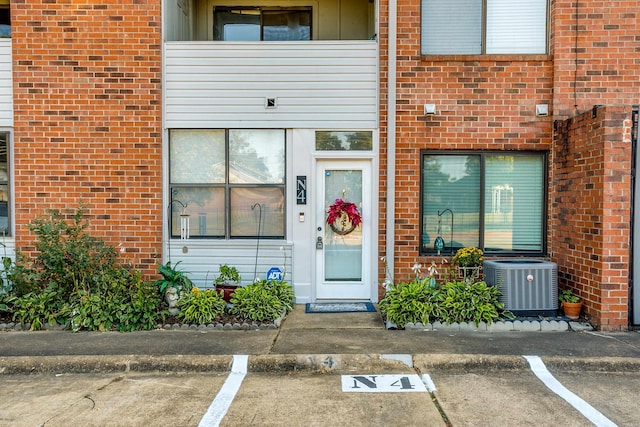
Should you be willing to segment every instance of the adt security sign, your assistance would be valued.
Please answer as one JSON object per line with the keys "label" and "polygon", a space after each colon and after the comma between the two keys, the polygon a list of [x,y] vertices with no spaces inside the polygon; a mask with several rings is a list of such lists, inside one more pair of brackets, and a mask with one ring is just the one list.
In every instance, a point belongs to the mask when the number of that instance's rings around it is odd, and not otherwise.
{"label": "adt security sign", "polygon": [[282,270],[278,267],[273,267],[268,270],[267,274],[266,279],[269,280],[281,281],[283,278],[283,274]]}

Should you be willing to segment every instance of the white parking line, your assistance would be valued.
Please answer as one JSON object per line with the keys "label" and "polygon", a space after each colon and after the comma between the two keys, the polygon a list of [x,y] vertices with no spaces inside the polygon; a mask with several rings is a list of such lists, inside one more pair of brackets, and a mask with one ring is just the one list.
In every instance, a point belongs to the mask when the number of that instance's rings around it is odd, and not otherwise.
{"label": "white parking line", "polygon": [[217,427],[227,412],[240,387],[243,380],[247,373],[248,359],[248,355],[234,355],[231,371],[221,388],[209,407],[207,411],[199,423],[199,427]]}
{"label": "white parking line", "polygon": [[533,373],[551,390],[570,404],[594,424],[599,427],[616,427],[618,426],[597,410],[590,405],[585,401],[570,391],[559,382],[547,369],[539,356],[524,356],[528,362]]}

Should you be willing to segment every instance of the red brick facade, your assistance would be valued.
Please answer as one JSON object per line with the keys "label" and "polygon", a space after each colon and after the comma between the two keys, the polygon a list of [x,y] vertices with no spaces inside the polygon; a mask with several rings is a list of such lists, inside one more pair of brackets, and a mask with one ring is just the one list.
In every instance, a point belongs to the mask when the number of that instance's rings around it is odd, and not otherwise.
{"label": "red brick facade", "polygon": [[48,209],[75,210],[82,203],[86,208],[91,226],[113,246],[121,245],[135,265],[151,275],[161,257],[162,216],[161,47],[161,0],[105,1],[82,1],[11,0],[13,43],[14,122],[14,152],[16,247],[29,252],[32,238],[26,225]]}
{"label": "red brick facade", "polygon": [[[586,313],[604,329],[619,330],[628,326],[630,252],[629,245],[631,186],[630,105],[640,103],[640,8],[637,1],[550,0],[549,55],[523,55],[422,56],[420,52],[420,0],[399,0],[397,6],[396,133],[388,136],[387,106],[389,13],[387,0],[379,1],[380,82],[380,254],[385,256],[388,140],[392,137],[396,145],[394,279],[406,280],[419,257],[420,149],[474,150],[528,150],[549,152],[548,256],[559,265],[561,285],[573,287],[586,299]],[[12,0],[14,126],[13,155],[16,248],[29,252],[33,238],[26,225],[47,209],[75,210],[83,203],[91,224],[111,245],[124,247],[133,264],[152,276],[162,255],[162,67],[161,0],[102,1],[80,0]],[[549,117],[535,116],[536,104],[549,104]],[[437,116],[424,116],[423,104],[436,104]],[[595,104],[604,104],[593,119],[590,114]],[[384,263],[380,263],[379,282],[384,281]]]}
{"label": "red brick facade", "polygon": [[[420,56],[420,0],[398,1],[398,24],[396,172],[395,280],[405,280],[411,276],[413,263],[428,261],[419,257],[420,149],[541,150],[549,152],[548,253],[552,261],[558,262],[563,284],[575,288],[587,299],[586,311],[602,329],[619,330],[627,327],[629,300],[628,296],[631,156],[630,143],[630,107],[604,109],[598,113],[599,137],[584,129],[595,104],[631,106],[640,102],[640,9],[636,1],[550,1],[549,55]],[[386,55],[387,1],[381,6],[382,108],[386,106]],[[387,152],[383,149],[381,155],[382,202],[386,202],[385,191]],[[549,104],[550,117],[535,116],[535,104]],[[561,134],[554,134],[554,121],[575,117],[572,125],[559,125]],[[424,116],[424,103],[436,103],[437,116]],[[381,145],[386,148],[387,128],[384,118],[381,122]],[[575,208],[584,213],[566,222],[566,210]],[[581,159],[575,163],[567,162],[567,145]],[[381,207],[380,235],[385,236],[385,203]],[[380,253],[385,255],[385,242],[380,242]],[[380,264],[380,281],[384,279],[384,266]],[[585,176],[574,177],[578,170]]]}
{"label": "red brick facade", "polygon": [[608,330],[623,330],[628,326],[630,246],[631,175],[631,107],[603,107],[557,124],[554,142],[553,162],[554,166],[551,185],[550,232],[549,242],[551,258],[558,264],[560,286],[573,288],[584,300],[585,311],[595,323]]}

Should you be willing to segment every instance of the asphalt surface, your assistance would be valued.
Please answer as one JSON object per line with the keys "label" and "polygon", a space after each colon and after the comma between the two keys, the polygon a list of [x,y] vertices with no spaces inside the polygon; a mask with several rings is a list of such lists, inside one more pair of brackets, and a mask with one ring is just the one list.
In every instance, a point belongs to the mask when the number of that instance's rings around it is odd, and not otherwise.
{"label": "asphalt surface", "polygon": [[446,329],[431,331],[387,330],[379,313],[357,313],[307,314],[302,304],[288,314],[278,329],[226,330],[204,329],[170,330],[163,329],[129,333],[105,332],[35,331],[0,331],[0,374],[15,374],[45,372],[187,371],[227,371],[234,355],[249,355],[249,371],[338,371],[377,364],[382,355],[404,355],[414,364],[418,362],[421,366],[457,370],[484,369],[525,366],[524,354],[542,356],[547,363],[569,369],[589,367],[593,370],[619,372],[638,371],[640,367],[640,332],[608,333],[586,330],[516,332],[512,331],[493,332],[472,330],[454,331]]}

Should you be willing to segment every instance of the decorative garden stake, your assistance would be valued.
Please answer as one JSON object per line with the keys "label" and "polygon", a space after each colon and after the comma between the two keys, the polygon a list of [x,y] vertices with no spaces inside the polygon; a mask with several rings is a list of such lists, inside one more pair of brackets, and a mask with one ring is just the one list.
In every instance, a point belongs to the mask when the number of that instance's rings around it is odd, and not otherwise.
{"label": "decorative garden stake", "polygon": [[438,257],[445,246],[443,239],[441,235],[441,216],[448,211],[451,215],[451,234],[450,247],[452,255],[453,253],[453,219],[454,215],[451,209],[446,208],[441,212],[439,209],[437,213],[438,217],[438,221],[437,236],[434,242],[434,248],[437,252]]}

